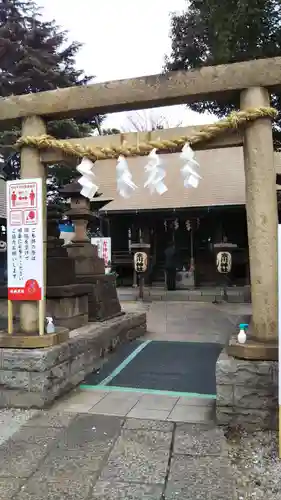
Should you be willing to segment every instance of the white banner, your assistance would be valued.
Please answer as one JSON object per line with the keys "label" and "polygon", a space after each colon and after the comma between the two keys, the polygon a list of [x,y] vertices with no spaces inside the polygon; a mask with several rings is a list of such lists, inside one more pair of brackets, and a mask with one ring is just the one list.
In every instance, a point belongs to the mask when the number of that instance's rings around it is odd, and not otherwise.
{"label": "white banner", "polygon": [[92,236],[91,241],[92,244],[97,246],[98,250],[98,255],[99,257],[104,259],[105,267],[106,268],[110,269],[111,267],[111,238],[109,237],[93,237]]}
{"label": "white banner", "polygon": [[22,180],[9,181],[6,183],[7,215],[7,246],[8,268],[8,300],[40,300],[44,297],[43,226],[42,201],[42,179],[24,179]]}

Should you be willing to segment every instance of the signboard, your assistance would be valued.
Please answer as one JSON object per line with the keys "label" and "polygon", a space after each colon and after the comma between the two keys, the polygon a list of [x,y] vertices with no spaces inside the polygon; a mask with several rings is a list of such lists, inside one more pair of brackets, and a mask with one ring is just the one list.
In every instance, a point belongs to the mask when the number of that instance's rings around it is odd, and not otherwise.
{"label": "signboard", "polygon": [[23,180],[9,181],[6,183],[7,213],[8,281],[8,300],[14,301],[18,300],[25,301],[37,301],[42,300],[44,295],[43,232],[42,193],[42,179],[24,179]]}
{"label": "signboard", "polygon": [[98,255],[99,257],[104,259],[104,262],[106,270],[110,270],[111,266],[111,238],[109,237],[92,237],[91,239],[91,243],[97,246],[98,250]]}

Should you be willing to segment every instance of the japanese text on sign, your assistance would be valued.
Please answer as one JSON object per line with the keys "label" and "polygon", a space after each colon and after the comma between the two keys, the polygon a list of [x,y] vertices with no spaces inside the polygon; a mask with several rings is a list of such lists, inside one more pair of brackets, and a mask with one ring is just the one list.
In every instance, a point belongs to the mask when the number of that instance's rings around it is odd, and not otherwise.
{"label": "japanese text on sign", "polygon": [[111,238],[107,237],[94,237],[90,239],[92,244],[97,246],[98,252],[98,256],[104,260],[105,267],[111,267]]}
{"label": "japanese text on sign", "polygon": [[43,231],[42,208],[42,179],[31,179],[27,181],[23,180],[11,181],[7,182],[7,234],[8,276],[8,300],[42,300],[44,290],[43,275]]}

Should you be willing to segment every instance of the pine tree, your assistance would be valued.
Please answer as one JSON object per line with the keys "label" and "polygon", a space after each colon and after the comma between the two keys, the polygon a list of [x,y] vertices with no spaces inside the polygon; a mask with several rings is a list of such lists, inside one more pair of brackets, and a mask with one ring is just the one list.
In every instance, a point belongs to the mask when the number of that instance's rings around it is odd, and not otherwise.
{"label": "pine tree", "polygon": [[[195,69],[205,66],[230,63],[270,57],[281,56],[281,5],[280,0],[189,0],[185,12],[180,15],[173,14],[171,18],[171,30],[170,34],[172,45],[171,56],[166,59],[165,70]],[[196,102],[190,106],[193,110],[201,112],[208,111],[213,113],[220,117],[224,116],[234,109],[239,109],[239,98],[231,99],[226,102]],[[279,146],[281,121],[278,121],[275,131],[275,146]],[[273,95],[272,101],[277,110],[281,110],[281,95]]]}
{"label": "pine tree", "polygon": [[[61,30],[54,21],[47,22],[42,20],[40,10],[32,0],[0,0],[0,97],[11,96],[87,84],[93,77],[85,75],[83,71],[75,68],[75,57],[81,46],[78,42],[67,43],[67,32]],[[47,125],[47,132],[57,138],[71,138],[89,136],[102,122],[103,117],[99,116],[86,120],[77,120],[71,119],[59,121],[50,121]],[[10,157],[6,170],[9,178],[17,178],[19,174],[19,155],[15,155],[12,146],[20,135],[20,131],[17,127],[1,132],[0,139],[0,152],[6,161]],[[58,189],[76,177],[76,172],[68,168],[55,165],[49,168],[48,179],[48,190],[53,199],[58,198]]]}

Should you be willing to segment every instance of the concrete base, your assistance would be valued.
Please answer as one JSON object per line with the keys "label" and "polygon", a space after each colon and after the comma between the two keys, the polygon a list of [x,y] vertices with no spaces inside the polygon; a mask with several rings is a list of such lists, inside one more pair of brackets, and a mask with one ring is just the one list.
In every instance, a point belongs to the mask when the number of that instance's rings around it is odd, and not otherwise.
{"label": "concrete base", "polygon": [[218,425],[226,425],[232,427],[240,426],[248,430],[269,429],[277,429],[278,403],[278,362],[274,361],[254,361],[237,359],[228,355],[224,350],[219,357],[216,364],[216,388],[217,392],[216,417]]}
{"label": "concrete base", "polygon": [[29,334],[29,335],[20,333],[4,334],[0,333],[0,348],[28,349],[46,348],[63,343],[67,341],[69,337],[69,330],[65,328],[61,327],[57,327],[55,333],[49,334],[45,333],[44,335],[34,334]]}
{"label": "concrete base", "polygon": [[104,361],[106,353],[115,349],[118,344],[130,341],[146,333],[146,314],[128,313],[102,323],[91,324],[70,332],[70,339],[65,343],[45,349],[0,349],[0,407],[29,408],[43,408],[51,405],[53,401],[82,382],[87,374],[100,368]]}

